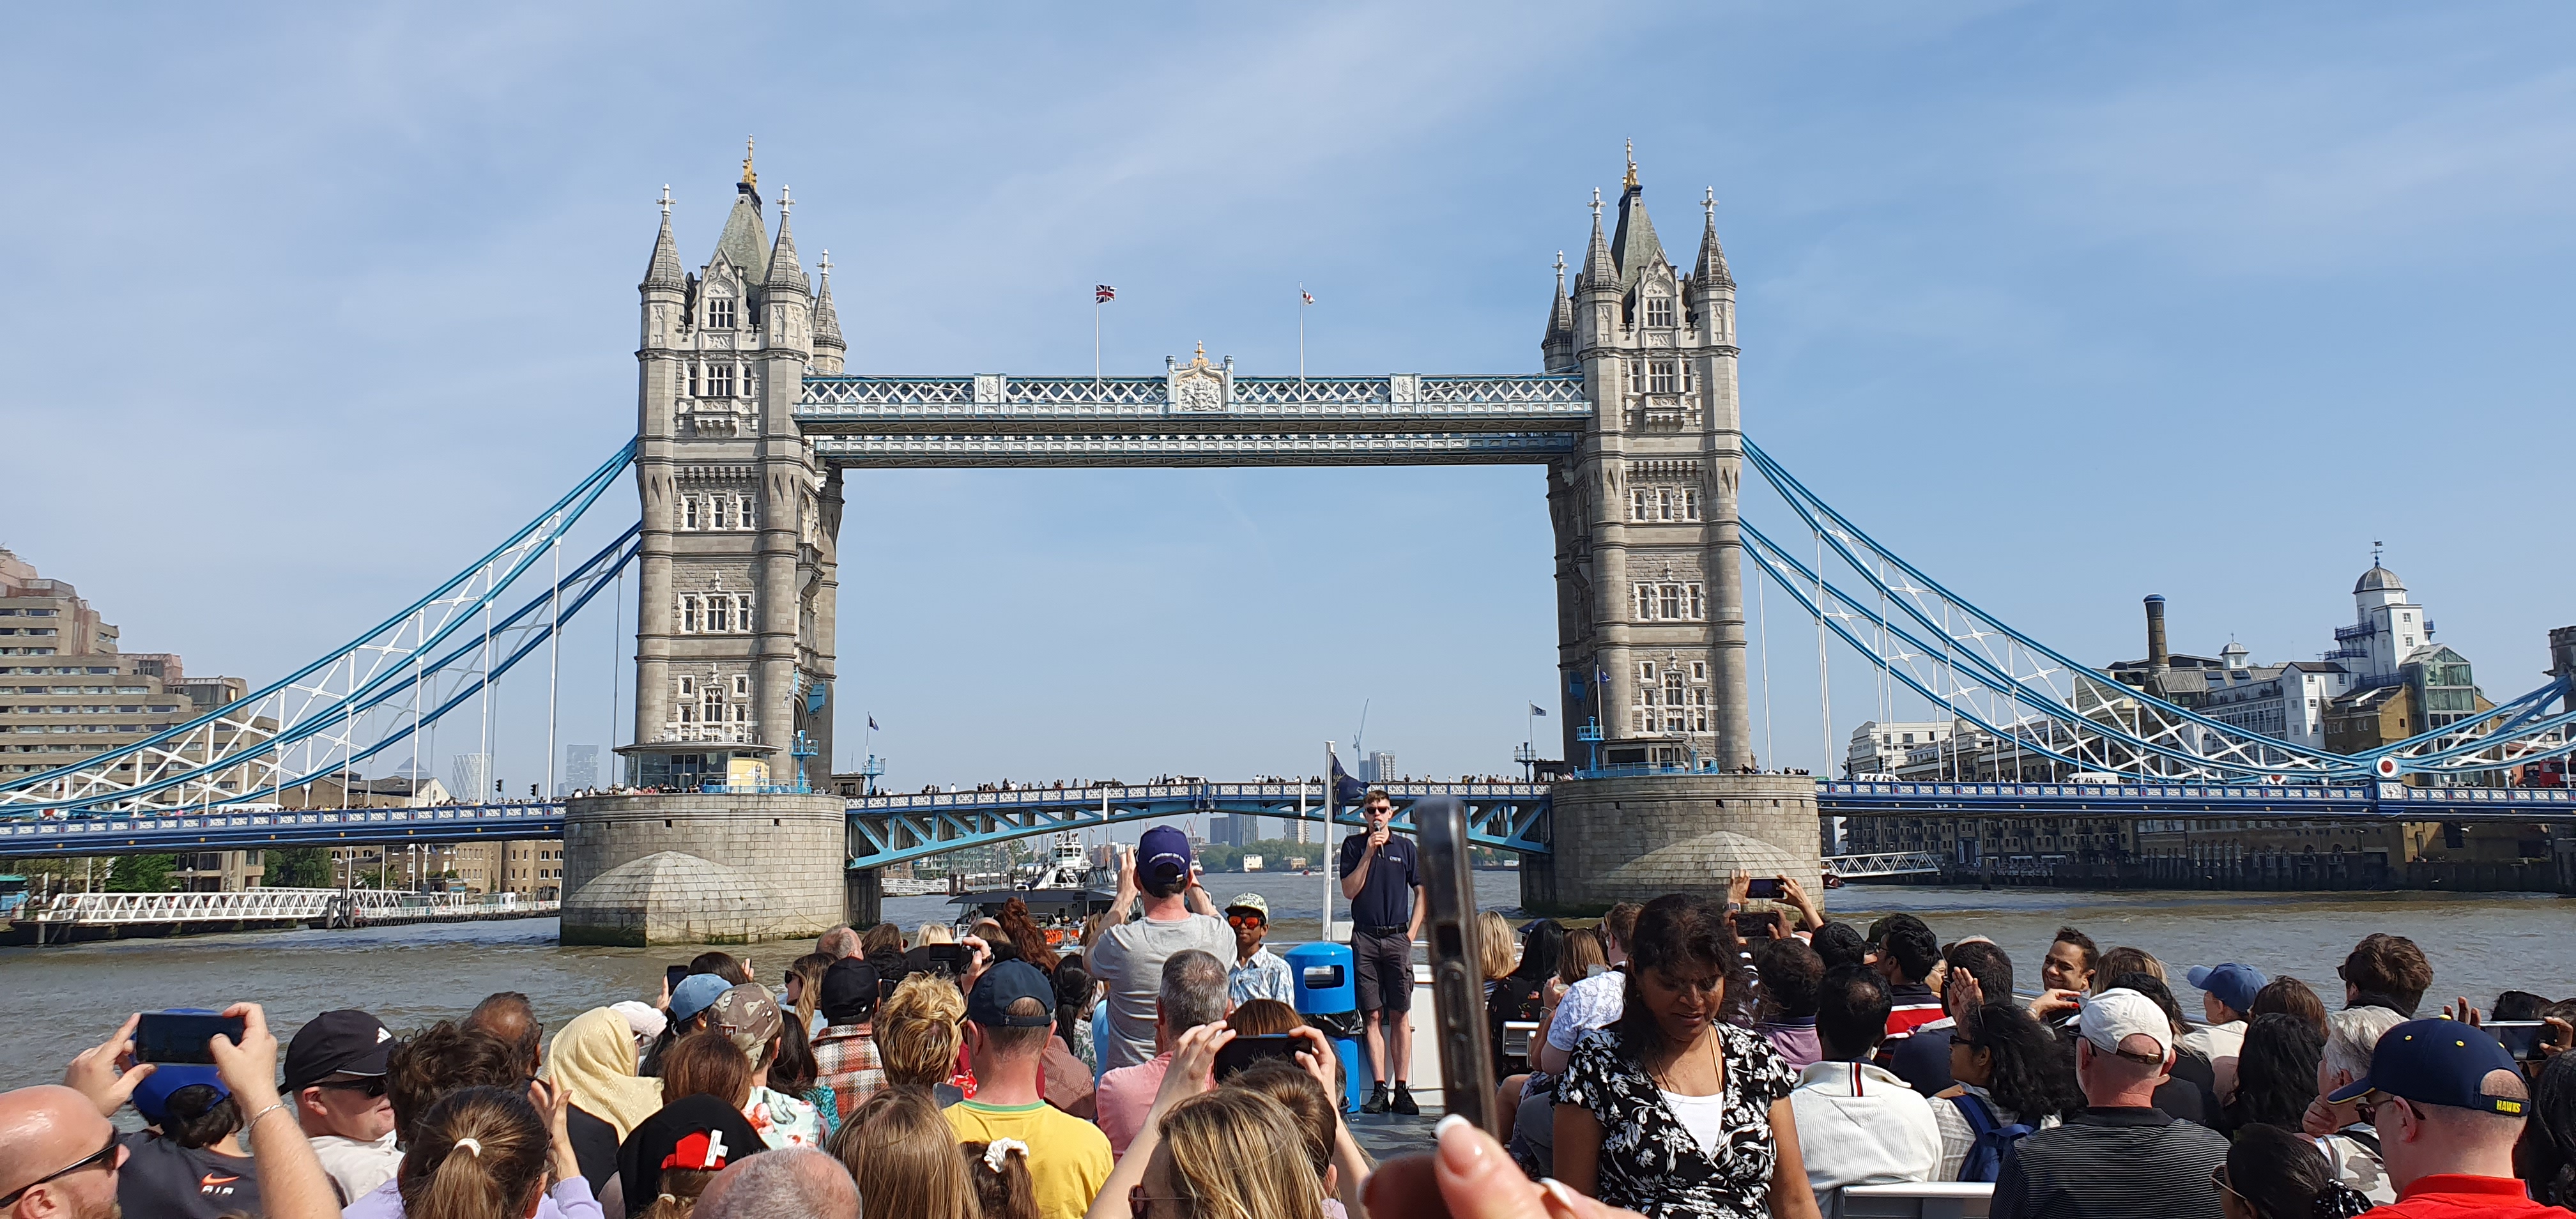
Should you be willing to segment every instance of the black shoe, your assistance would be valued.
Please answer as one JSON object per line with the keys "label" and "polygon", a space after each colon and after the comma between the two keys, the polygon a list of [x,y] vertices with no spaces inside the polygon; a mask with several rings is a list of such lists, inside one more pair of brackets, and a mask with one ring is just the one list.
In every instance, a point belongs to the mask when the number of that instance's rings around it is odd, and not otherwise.
{"label": "black shoe", "polygon": [[1369,1098],[1361,1107],[1361,1113],[1370,1115],[1383,1114],[1389,1111],[1390,1103],[1389,1091],[1385,1084],[1379,1083],[1373,1089]]}
{"label": "black shoe", "polygon": [[1393,1088],[1391,1108],[1392,1112],[1399,1115],[1418,1115],[1420,1111],[1407,1086],[1399,1081]]}

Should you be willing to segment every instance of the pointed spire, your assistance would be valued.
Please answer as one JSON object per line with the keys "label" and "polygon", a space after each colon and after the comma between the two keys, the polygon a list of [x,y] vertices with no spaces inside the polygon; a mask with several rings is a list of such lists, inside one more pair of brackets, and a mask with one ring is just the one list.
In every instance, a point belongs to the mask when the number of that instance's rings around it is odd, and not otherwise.
{"label": "pointed spire", "polygon": [[824,249],[818,262],[819,284],[812,328],[813,344],[818,349],[827,348],[842,351],[846,350],[831,292],[829,251]]}
{"label": "pointed spire", "polygon": [[1714,222],[1714,211],[1717,201],[1712,187],[1707,189],[1704,201],[1706,223],[1696,265],[1692,274],[1693,282],[1704,290],[1721,287],[1732,290],[1735,286],[1728,268]]}
{"label": "pointed spire", "polygon": [[747,136],[746,149],[739,186],[751,188],[756,193],[757,179],[754,169],[754,152],[756,148],[756,140],[752,137]]}
{"label": "pointed spire", "polygon": [[767,292],[787,292],[803,295],[809,293],[809,286],[794,245],[789,218],[792,205],[789,188],[782,185],[779,214],[779,228],[763,283]]}
{"label": "pointed spire", "polygon": [[1633,288],[1648,268],[1667,265],[1668,261],[1646,213],[1631,146],[1628,169],[1618,207],[1618,219],[1611,246],[1620,274],[1619,287],[1623,292]]}
{"label": "pointed spire", "polygon": [[1590,243],[1577,284],[1578,290],[1612,287],[1617,277],[1617,265],[1612,261],[1609,245],[1602,226],[1601,211],[1603,206],[1599,189],[1595,188],[1591,204],[1593,223]]}
{"label": "pointed spire", "polygon": [[1556,283],[1547,331],[1548,338],[1552,340],[1561,336],[1570,336],[1573,328],[1572,304],[1567,290],[1566,273],[1567,265],[1562,251],[1557,251],[1554,264]]}
{"label": "pointed spire", "polygon": [[671,198],[667,183],[660,198],[661,218],[660,229],[641,289],[647,291],[658,290],[685,291],[686,285],[671,226]]}

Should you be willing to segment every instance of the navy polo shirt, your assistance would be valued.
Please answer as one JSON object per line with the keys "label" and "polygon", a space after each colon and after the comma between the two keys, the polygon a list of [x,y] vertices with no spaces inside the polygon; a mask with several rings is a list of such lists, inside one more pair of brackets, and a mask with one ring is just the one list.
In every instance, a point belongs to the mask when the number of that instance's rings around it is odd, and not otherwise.
{"label": "navy polo shirt", "polygon": [[[1358,896],[1352,902],[1352,918],[1361,928],[1405,928],[1410,922],[1413,910],[1413,889],[1421,884],[1415,842],[1406,835],[1392,833],[1369,865],[1368,875]],[[1364,830],[1346,837],[1340,852],[1340,875],[1347,876],[1356,868],[1367,849],[1369,833]]]}

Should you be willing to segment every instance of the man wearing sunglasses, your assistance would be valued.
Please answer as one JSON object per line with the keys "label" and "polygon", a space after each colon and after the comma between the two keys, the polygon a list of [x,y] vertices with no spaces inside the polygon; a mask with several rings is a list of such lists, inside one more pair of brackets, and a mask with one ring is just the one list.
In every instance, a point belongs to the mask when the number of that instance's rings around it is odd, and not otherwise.
{"label": "man wearing sunglasses", "polygon": [[2528,1089],[2514,1059],[2489,1033],[2461,1022],[2426,1018],[2398,1024],[2382,1035],[2372,1049],[2369,1073],[2325,1097],[2332,1105],[2356,1102],[2360,1117],[2376,1129],[2387,1174],[2398,1190],[2398,1202],[2367,1213],[2413,1219],[2501,1216],[2569,1219],[2569,1210],[2532,1201],[2515,1173],[2514,1152],[2531,1107]]}
{"label": "man wearing sunglasses", "polygon": [[369,1194],[393,1176],[401,1162],[401,1151],[395,1146],[394,1113],[386,1089],[387,1061],[397,1041],[380,1020],[361,1010],[324,1011],[298,1030],[288,1046],[284,1068],[285,1089],[301,1126],[345,1206]]}
{"label": "man wearing sunglasses", "polygon": [[2229,1140],[2207,1127],[2172,1117],[2154,1106],[2155,1089],[2169,1078],[2175,1054],[2173,1030],[2161,1006],[2137,991],[2117,987],[2086,999],[2078,1019],[2077,1078],[2088,1107],[2059,1126],[2020,1139],[1999,1172],[1989,1212],[1992,1219],[2027,1219],[2032,1216],[2104,1219],[2224,1219],[2225,1213],[2211,1172],[2226,1161]]}
{"label": "man wearing sunglasses", "polygon": [[0,1093],[0,1217],[58,1216],[62,1219],[103,1219],[116,1213],[119,1170],[127,1152],[112,1125],[90,1098],[67,1086],[43,1085]]}

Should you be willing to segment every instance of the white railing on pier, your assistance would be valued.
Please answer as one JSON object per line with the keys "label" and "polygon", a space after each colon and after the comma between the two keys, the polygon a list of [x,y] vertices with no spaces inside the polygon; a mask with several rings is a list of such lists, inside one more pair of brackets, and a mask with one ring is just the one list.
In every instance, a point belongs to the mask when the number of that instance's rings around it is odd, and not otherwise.
{"label": "white railing on pier", "polygon": [[948,894],[951,883],[945,878],[886,877],[882,881],[882,895],[911,897]]}
{"label": "white railing on pier", "polygon": [[328,920],[372,924],[482,917],[537,916],[558,913],[560,902],[523,898],[516,895],[428,894],[355,889],[258,888],[219,892],[109,893],[63,894],[29,906],[27,921],[61,925],[96,925],[296,921]]}
{"label": "white railing on pier", "polygon": [[1943,865],[1941,856],[1928,852],[1895,852],[1824,857],[1823,862],[1827,871],[1845,879],[1941,872]]}

